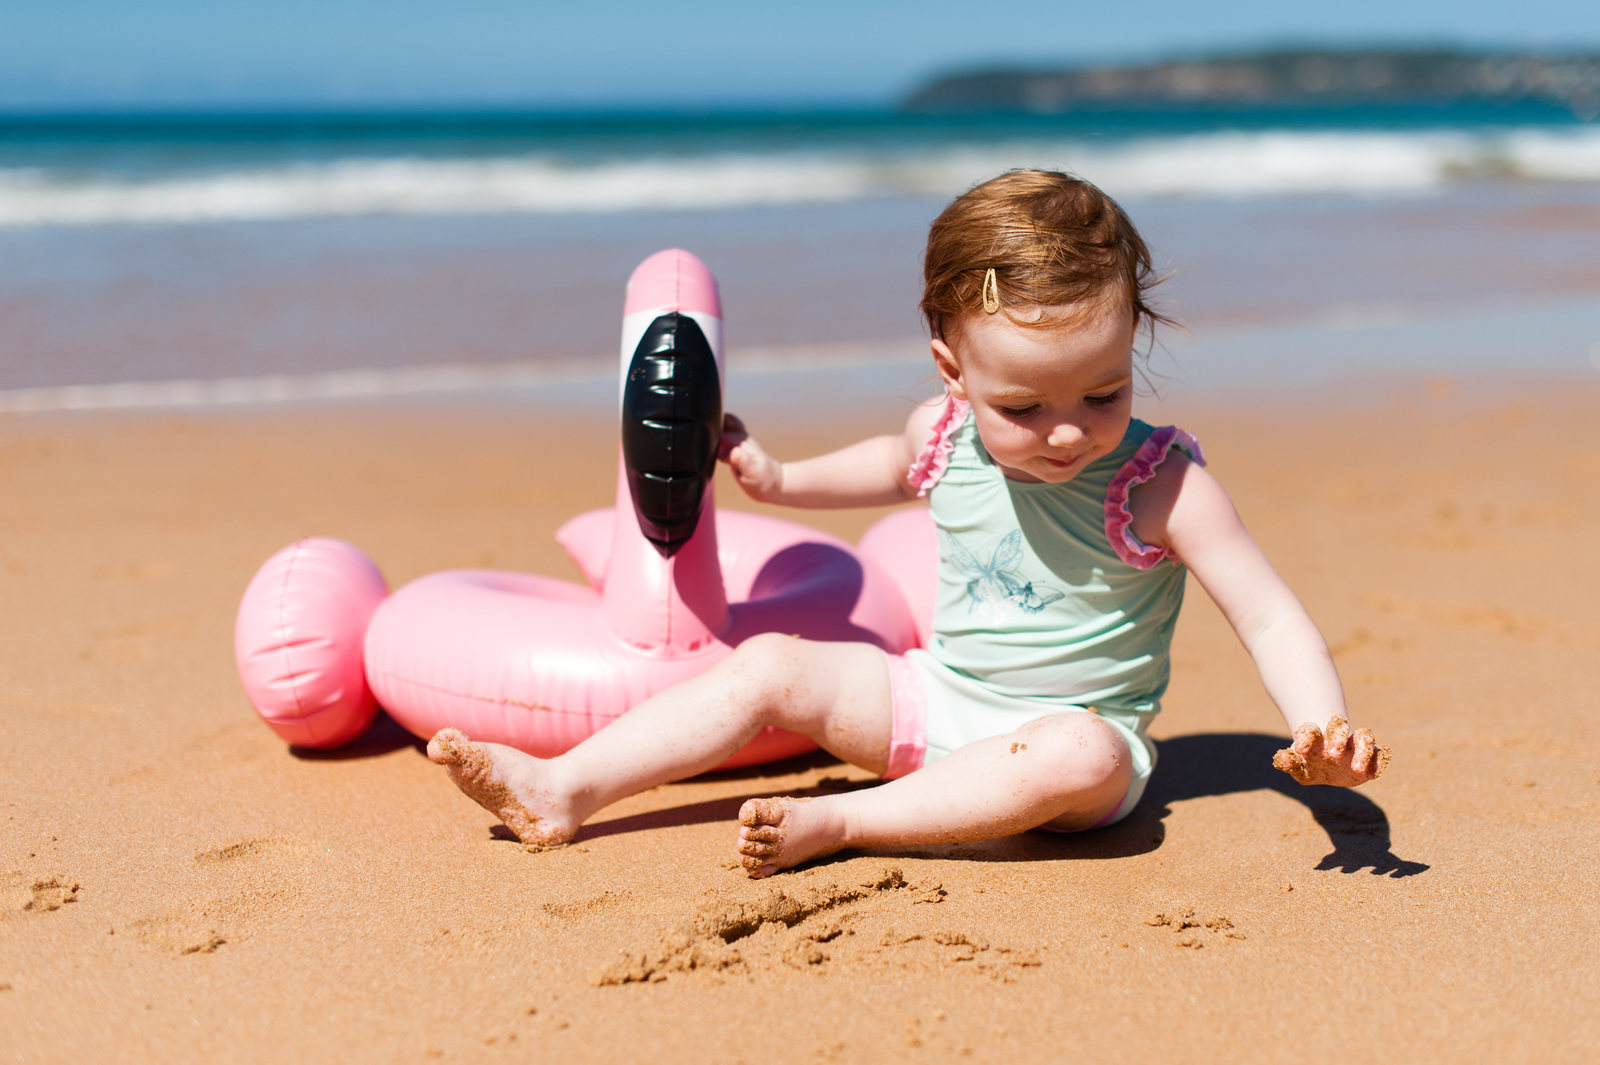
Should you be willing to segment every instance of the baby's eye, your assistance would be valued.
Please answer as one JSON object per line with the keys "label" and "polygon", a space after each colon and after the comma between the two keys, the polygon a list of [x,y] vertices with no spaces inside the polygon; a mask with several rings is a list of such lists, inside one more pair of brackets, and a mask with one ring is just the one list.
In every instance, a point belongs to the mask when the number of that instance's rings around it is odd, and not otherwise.
{"label": "baby's eye", "polygon": [[1085,402],[1093,406],[1107,406],[1115,403],[1120,398],[1121,388],[1109,393],[1098,395],[1085,396]]}
{"label": "baby's eye", "polygon": [[997,408],[1000,413],[1009,418],[1018,419],[1025,418],[1037,412],[1039,408],[1038,404],[1034,404],[1023,407],[1001,407]]}

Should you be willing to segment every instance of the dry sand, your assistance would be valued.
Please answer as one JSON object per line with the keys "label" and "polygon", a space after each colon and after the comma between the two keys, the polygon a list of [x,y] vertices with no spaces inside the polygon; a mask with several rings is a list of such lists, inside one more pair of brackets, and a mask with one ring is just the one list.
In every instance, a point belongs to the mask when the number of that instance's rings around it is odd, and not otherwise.
{"label": "dry sand", "polygon": [[[1581,1061],[1600,1045],[1596,646],[1600,644],[1600,442],[1591,431],[1600,390],[1586,381],[1485,393],[1437,380],[1336,407],[1263,413],[1219,408],[1182,410],[1257,535],[1319,620],[1341,664],[1354,717],[1395,750],[1385,778],[1356,792],[1303,789],[1270,767],[1281,729],[1244,653],[1197,588],[1180,625],[1156,777],[1139,811],[1113,830],[840,857],[756,883],[737,868],[733,816],[744,797],[857,786],[867,775],[820,757],[662,787],[604,811],[569,848],[530,854],[473,804],[387,719],[350,750],[319,755],[287,750],[245,704],[231,665],[232,612],[251,573],[274,549],[305,533],[337,534],[366,548],[394,583],[463,564],[573,576],[550,533],[577,509],[609,503],[615,447],[604,428],[535,421],[512,410],[306,408],[223,414],[15,417],[0,422],[0,1061],[486,1060],[619,1061],[1146,1060]],[[876,515],[846,511],[806,518],[852,538]],[[791,425],[765,434],[782,451],[801,438]]]}

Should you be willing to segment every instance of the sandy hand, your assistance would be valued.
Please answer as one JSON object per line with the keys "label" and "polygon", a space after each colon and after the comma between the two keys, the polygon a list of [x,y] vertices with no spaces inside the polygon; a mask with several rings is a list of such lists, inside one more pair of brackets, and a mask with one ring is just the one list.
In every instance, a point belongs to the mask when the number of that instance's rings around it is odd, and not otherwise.
{"label": "sandy hand", "polygon": [[722,434],[719,443],[718,457],[727,464],[741,488],[752,498],[759,501],[771,500],[780,489],[782,481],[782,468],[748,432],[741,420],[733,413],[725,413]]}
{"label": "sandy hand", "polygon": [[1388,765],[1391,755],[1390,749],[1377,745],[1369,729],[1363,728],[1352,731],[1347,720],[1340,715],[1329,719],[1326,735],[1315,724],[1303,724],[1295,732],[1291,746],[1277,751],[1273,759],[1274,767],[1288,774],[1301,784],[1317,784],[1352,787],[1377,778]]}

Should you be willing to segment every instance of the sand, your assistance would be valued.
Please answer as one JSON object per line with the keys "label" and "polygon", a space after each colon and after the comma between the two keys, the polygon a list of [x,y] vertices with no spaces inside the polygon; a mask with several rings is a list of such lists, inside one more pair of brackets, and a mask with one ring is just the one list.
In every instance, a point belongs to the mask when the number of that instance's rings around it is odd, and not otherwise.
{"label": "sand", "polygon": [[[1393,1061],[1589,1061],[1600,1042],[1595,650],[1600,641],[1600,440],[1591,432],[1600,386],[1582,379],[1486,387],[1437,379],[1370,389],[1334,403],[1264,408],[1195,403],[1171,414],[1199,434],[1248,522],[1325,630],[1349,690],[1352,718],[1394,751],[1383,779],[1356,791],[1301,788],[1270,765],[1286,737],[1243,652],[1198,588],[1179,626],[1156,777],[1136,814],[1111,830],[837,856],[760,882],[746,879],[735,850],[737,808],[748,797],[860,787],[867,774],[821,756],[662,787],[603,811],[570,847],[531,853],[459,793],[411,737],[386,720],[348,750],[288,751],[245,704],[230,658],[233,610],[254,568],[283,543],[312,532],[345,537],[371,553],[394,584],[445,567],[482,566],[575,576],[550,536],[576,510],[610,502],[615,447],[603,423],[552,421],[513,406],[313,406],[230,412],[15,416],[0,421],[0,1061],[480,1060],[706,1062],[930,1060],[1251,1062],[1300,1058]],[[854,538],[876,515],[851,511],[806,518]],[[781,450],[803,437],[793,422],[764,433]],[[815,443],[844,442],[858,426],[844,417]]]}

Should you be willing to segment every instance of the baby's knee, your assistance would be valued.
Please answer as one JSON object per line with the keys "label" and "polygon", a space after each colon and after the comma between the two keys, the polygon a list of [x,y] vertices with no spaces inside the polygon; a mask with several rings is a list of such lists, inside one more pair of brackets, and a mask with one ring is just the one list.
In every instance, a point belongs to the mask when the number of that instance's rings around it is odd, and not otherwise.
{"label": "baby's knee", "polygon": [[1043,745],[1039,752],[1056,764],[1058,781],[1072,791],[1092,797],[1097,796],[1119,801],[1130,783],[1133,773],[1132,755],[1127,741],[1117,729],[1098,715],[1080,712],[1064,712],[1031,722],[1018,731],[1030,746]]}
{"label": "baby's knee", "polygon": [[755,635],[741,642],[727,661],[727,668],[736,675],[740,684],[759,699],[776,695],[789,686],[792,676],[797,670],[799,642],[796,637],[769,632]]}

